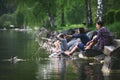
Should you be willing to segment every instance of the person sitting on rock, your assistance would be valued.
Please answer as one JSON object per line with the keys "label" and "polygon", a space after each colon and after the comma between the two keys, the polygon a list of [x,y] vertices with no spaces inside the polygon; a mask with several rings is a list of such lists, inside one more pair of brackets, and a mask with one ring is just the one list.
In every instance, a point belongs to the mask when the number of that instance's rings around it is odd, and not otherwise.
{"label": "person sitting on rock", "polygon": [[108,46],[112,44],[113,43],[113,39],[109,30],[107,30],[109,29],[103,26],[103,22],[102,21],[98,21],[96,24],[96,28],[98,29],[97,34],[97,36],[86,44],[85,49],[86,50],[85,55],[88,56],[93,57],[98,55],[103,54],[103,52],[104,46]]}
{"label": "person sitting on rock", "polygon": [[57,37],[57,41],[54,43],[56,48],[56,51],[66,51],[68,49],[67,42],[67,41],[64,34],[60,33]]}
{"label": "person sitting on rock", "polygon": [[67,51],[63,52],[67,55],[71,55],[78,49],[82,50],[83,51],[84,51],[84,47],[87,43],[88,42],[91,40],[89,38],[86,34],[84,28],[78,28],[78,34],[70,35],[69,36],[69,37],[80,38],[81,41],[77,44],[69,51]]}

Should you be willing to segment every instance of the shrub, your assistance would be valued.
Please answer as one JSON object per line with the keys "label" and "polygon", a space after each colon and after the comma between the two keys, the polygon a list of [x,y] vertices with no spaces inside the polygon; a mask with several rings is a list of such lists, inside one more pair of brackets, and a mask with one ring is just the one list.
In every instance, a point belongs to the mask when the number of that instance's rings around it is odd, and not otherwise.
{"label": "shrub", "polygon": [[22,28],[24,23],[24,16],[22,12],[18,12],[16,15],[16,19],[17,25],[19,28]]}
{"label": "shrub", "polygon": [[13,14],[3,14],[0,18],[0,26],[4,27],[5,25],[9,23],[9,24],[14,25],[16,25],[15,15]]}
{"label": "shrub", "polygon": [[115,13],[114,19],[115,17],[115,22],[120,22],[120,10],[117,10]]}
{"label": "shrub", "polygon": [[86,28],[86,26],[82,24],[73,24],[71,25],[61,26],[57,28],[58,31],[67,30],[73,28],[77,28],[82,27]]}
{"label": "shrub", "polygon": [[118,22],[113,23],[115,24],[109,25],[109,28],[112,33],[113,32],[116,37],[116,38],[120,38],[120,30],[119,32],[120,28],[120,23]]}
{"label": "shrub", "polygon": [[112,10],[108,12],[106,16],[106,22],[107,24],[111,24],[114,23],[114,18],[115,12],[116,11]]}
{"label": "shrub", "polygon": [[4,27],[8,29],[10,27],[11,23],[10,21],[4,21],[3,26]]}
{"label": "shrub", "polygon": [[104,13],[103,18],[104,23],[107,23],[107,19],[106,18],[107,14],[105,14]]}

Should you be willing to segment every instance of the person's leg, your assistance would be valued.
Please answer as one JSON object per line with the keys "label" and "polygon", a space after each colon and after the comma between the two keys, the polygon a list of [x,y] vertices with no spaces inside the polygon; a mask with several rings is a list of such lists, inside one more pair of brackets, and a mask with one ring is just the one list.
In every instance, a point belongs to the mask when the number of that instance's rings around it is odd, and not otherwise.
{"label": "person's leg", "polygon": [[55,50],[58,51],[60,50],[60,45],[59,41],[57,41],[53,44],[55,45]]}
{"label": "person's leg", "polygon": [[99,50],[95,49],[89,49],[85,51],[84,55],[88,57],[93,57],[103,54],[103,52]]}
{"label": "person's leg", "polygon": [[67,43],[68,47],[69,48],[75,44],[77,43],[77,45],[80,41],[80,39],[76,39],[72,40]]}
{"label": "person's leg", "polygon": [[73,47],[71,51],[68,51],[64,52],[68,55],[72,55],[79,47],[80,50],[84,50],[84,44],[82,44],[81,42],[77,44]]}
{"label": "person's leg", "polygon": [[67,55],[72,55],[76,50],[78,48],[76,44],[71,51],[65,51],[64,53]]}
{"label": "person's leg", "polygon": [[78,47],[77,44],[76,44],[70,52],[70,56],[71,55],[75,52]]}
{"label": "person's leg", "polygon": [[69,48],[76,43],[76,40],[72,40],[67,43],[67,44]]}
{"label": "person's leg", "polygon": [[81,50],[84,51],[84,46],[86,46],[82,43],[80,43],[76,46]]}
{"label": "person's leg", "polygon": [[72,55],[79,47],[80,50],[84,50],[84,44],[80,43],[78,44],[76,44],[71,51],[66,51],[65,54],[70,55]]}

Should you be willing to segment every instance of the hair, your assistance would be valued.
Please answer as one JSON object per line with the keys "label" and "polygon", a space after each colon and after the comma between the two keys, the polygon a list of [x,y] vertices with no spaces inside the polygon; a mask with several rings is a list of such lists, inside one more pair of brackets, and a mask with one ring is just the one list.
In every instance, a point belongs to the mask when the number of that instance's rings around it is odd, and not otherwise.
{"label": "hair", "polygon": [[85,29],[83,28],[78,28],[79,32],[80,30],[80,34],[81,34],[85,33]]}
{"label": "hair", "polygon": [[73,29],[69,29],[68,32],[69,35],[71,35],[75,33],[75,30]]}
{"label": "hair", "polygon": [[64,34],[61,33],[59,37],[64,38]]}
{"label": "hair", "polygon": [[102,21],[98,21],[97,23],[98,25],[103,26],[103,22]]}

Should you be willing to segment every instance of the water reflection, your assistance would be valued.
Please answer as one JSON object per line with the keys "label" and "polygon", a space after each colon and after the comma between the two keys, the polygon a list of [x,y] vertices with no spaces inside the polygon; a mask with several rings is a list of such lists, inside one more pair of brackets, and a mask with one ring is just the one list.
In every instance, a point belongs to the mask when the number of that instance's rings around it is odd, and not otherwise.
{"label": "water reflection", "polygon": [[52,76],[50,76],[54,74],[55,77],[57,75],[59,71],[58,72],[59,67],[58,64],[59,66],[58,61],[59,63],[58,58],[51,58],[50,61],[48,61],[44,63],[41,62],[43,62],[42,59],[39,63],[38,61],[38,70],[36,78],[39,80],[42,79],[46,80],[47,79],[51,79]]}
{"label": "water reflection", "polygon": [[[51,58],[45,63],[41,64],[42,61],[38,63],[38,70],[36,78],[39,80],[41,79],[45,80],[49,80],[47,79],[51,80],[55,79],[56,80],[104,80],[104,77],[102,76],[101,69],[101,65],[97,64],[98,65],[92,65],[92,66],[88,64],[88,63],[81,60],[72,60],[68,58],[64,57],[59,57],[61,58]],[[106,78],[105,80],[107,80]]]}
{"label": "water reflection", "polygon": [[78,69],[79,79],[80,80],[104,80],[104,78],[101,71],[101,64],[88,65],[90,64],[88,63],[90,62],[81,60],[77,60],[73,62],[76,64],[76,65]]}
{"label": "water reflection", "polygon": [[[48,58],[48,55],[46,51],[42,49],[35,43],[34,36],[30,36],[35,34],[33,32],[32,34],[25,32],[7,31],[1,31],[0,34],[0,45],[1,43],[0,50],[0,80],[118,80],[120,79],[119,74],[120,76],[120,71],[112,73],[109,74],[111,75],[106,76],[105,77],[101,71],[102,65],[103,64],[97,64],[89,65],[89,61],[83,60],[77,58],[73,59],[70,58],[65,56],[61,56],[57,58]],[[11,56],[18,56],[17,60],[18,58],[27,60],[25,61],[19,61],[15,64],[12,64],[8,61],[3,61],[1,60],[10,59]]]}
{"label": "water reflection", "polygon": [[55,79],[56,80],[65,80],[64,77],[65,79],[66,69],[66,59],[68,58],[63,57],[57,58],[53,57],[55,58],[50,58],[48,59],[50,60],[45,63],[41,64],[42,62],[41,60],[38,64],[38,70],[36,78],[39,80],[41,79],[45,80],[49,80],[47,79],[51,80]]}
{"label": "water reflection", "polygon": [[[36,71],[36,64],[33,60],[32,62],[30,61],[21,61],[21,59],[30,59],[30,58],[36,50],[38,46],[37,47],[37,43],[35,43],[34,38],[34,33],[29,33],[25,31],[20,32],[22,31],[6,30],[4,31],[0,30],[0,80],[36,80],[35,78],[35,74],[34,74]],[[12,61],[11,59],[11,56],[17,56],[19,57],[17,58],[14,57],[14,60],[12,57]],[[11,64],[11,61],[14,62],[17,64]],[[16,62],[17,60],[17,63]]]}
{"label": "water reflection", "polygon": [[62,56],[61,55],[60,61],[60,65],[59,63],[60,68],[59,72],[60,70],[60,76],[61,74],[60,78],[61,76],[61,80],[65,80],[66,68],[66,58]]}

